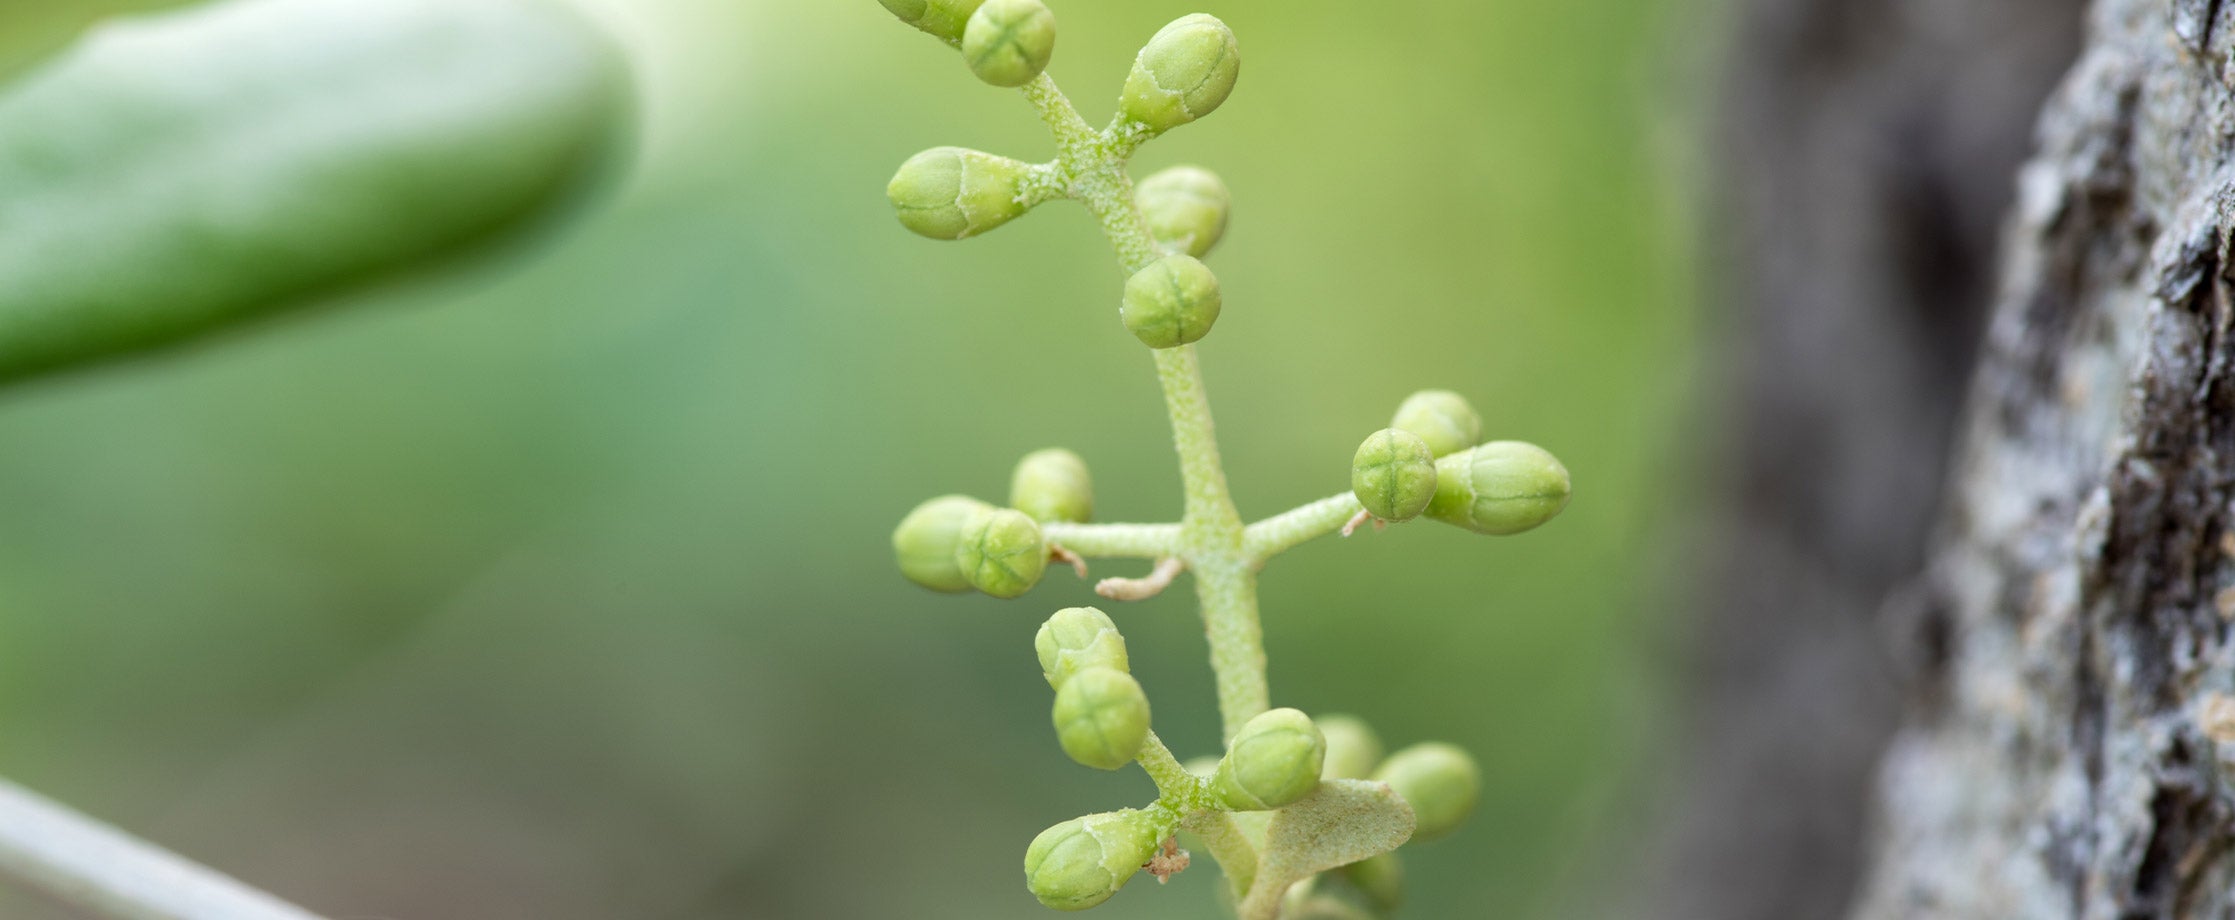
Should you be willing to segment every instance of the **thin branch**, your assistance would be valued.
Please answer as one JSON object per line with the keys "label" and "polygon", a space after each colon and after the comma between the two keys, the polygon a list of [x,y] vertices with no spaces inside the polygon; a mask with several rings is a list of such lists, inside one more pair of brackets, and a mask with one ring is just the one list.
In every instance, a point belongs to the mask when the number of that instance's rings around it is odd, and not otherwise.
{"label": "thin branch", "polygon": [[6,781],[0,779],[0,879],[16,881],[91,914],[118,920],[321,920],[316,915],[82,815]]}
{"label": "thin branch", "polygon": [[1339,530],[1363,509],[1354,494],[1346,491],[1305,505],[1249,525],[1246,530],[1244,550],[1250,557],[1262,561],[1310,540]]}
{"label": "thin branch", "polygon": [[1050,543],[1087,558],[1122,558],[1157,559],[1177,554],[1181,547],[1181,527],[1177,524],[1134,524],[1130,523],[1082,524],[1048,522],[1041,525]]}
{"label": "thin branch", "polygon": [[1159,561],[1149,575],[1139,579],[1114,577],[1104,579],[1096,585],[1095,592],[1104,597],[1121,601],[1138,601],[1154,597],[1163,592],[1185,568],[1185,562],[1177,557],[1167,557]]}

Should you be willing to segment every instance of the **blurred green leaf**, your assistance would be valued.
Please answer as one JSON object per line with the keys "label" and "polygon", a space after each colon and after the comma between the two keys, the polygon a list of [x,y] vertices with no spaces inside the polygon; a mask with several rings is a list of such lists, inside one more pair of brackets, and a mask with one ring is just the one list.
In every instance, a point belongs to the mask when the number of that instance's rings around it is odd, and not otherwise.
{"label": "blurred green leaf", "polygon": [[569,11],[534,0],[234,0],[213,6],[122,21],[95,30],[0,96],[0,382],[165,344],[395,273],[518,228],[583,186],[610,152],[621,112],[623,69],[615,50]]}

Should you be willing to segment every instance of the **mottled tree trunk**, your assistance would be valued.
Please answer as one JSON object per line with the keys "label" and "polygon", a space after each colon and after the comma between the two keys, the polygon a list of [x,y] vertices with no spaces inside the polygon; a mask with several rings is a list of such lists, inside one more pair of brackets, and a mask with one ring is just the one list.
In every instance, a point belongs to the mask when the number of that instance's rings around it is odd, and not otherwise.
{"label": "mottled tree trunk", "polygon": [[1924,554],[1957,415],[1993,292],[1996,238],[2044,100],[2076,55],[2083,0],[1747,0],[1734,41],[1720,139],[1721,228],[1721,349],[1735,370],[1715,399],[1736,455],[1719,460],[1723,539],[1702,564],[1689,687],[1696,706],[1674,734],[1687,745],[1671,773],[1679,806],[1656,843],[1659,864],[1634,915],[1662,920],[1830,920],[1846,913],[1862,866],[1871,776],[1899,715],[1905,666],[1888,619],[1901,620]]}
{"label": "mottled tree trunk", "polygon": [[1910,641],[1929,653],[1878,781],[1879,832],[1856,918],[2223,918],[2235,916],[2235,655],[2228,638],[2235,605],[2235,373],[2229,233],[2235,222],[2235,4],[2214,0],[2096,0],[2082,56],[2047,107],[2006,236],[1999,287]]}

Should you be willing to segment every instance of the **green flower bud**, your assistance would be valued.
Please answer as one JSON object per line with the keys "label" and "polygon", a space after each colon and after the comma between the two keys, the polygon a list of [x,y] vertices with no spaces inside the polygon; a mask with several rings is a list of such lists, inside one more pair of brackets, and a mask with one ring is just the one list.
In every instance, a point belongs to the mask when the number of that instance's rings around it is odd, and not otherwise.
{"label": "green flower bud", "polygon": [[1552,454],[1534,445],[1516,441],[1496,441],[1438,460],[1436,492],[1425,513],[1430,517],[1486,534],[1507,535],[1529,530],[1555,517],[1566,505],[1570,492],[1569,472]]}
{"label": "green flower bud", "polygon": [[968,496],[946,495],[924,502],[911,511],[900,523],[892,535],[892,544],[900,570],[909,580],[932,590],[944,592],[968,591],[971,586],[957,560],[962,530],[978,515],[992,510],[992,506]]}
{"label": "green flower bud", "polygon": [[1050,686],[1059,689],[1074,674],[1087,668],[1101,667],[1123,672],[1130,670],[1125,641],[1115,625],[1105,613],[1094,607],[1075,607],[1059,610],[1045,622],[1036,635],[1035,646],[1044,675]]}
{"label": "green flower bud", "polygon": [[1115,770],[1134,760],[1145,742],[1150,726],[1149,704],[1144,691],[1130,675],[1110,667],[1088,667],[1075,672],[1057,689],[1052,718],[1062,748],[1073,760],[1096,769]]}
{"label": "green flower bud", "polygon": [[1149,813],[1133,809],[1087,816],[1058,824],[1042,832],[1029,844],[1024,863],[1028,888],[1043,905],[1058,910],[1083,910],[1103,903],[1132,878],[1142,864],[1156,852],[1160,844],[1158,829]]}
{"label": "green flower bud", "polygon": [[1056,39],[1056,25],[1052,13],[1041,0],[986,0],[969,18],[962,39],[962,53],[970,69],[984,82],[1001,87],[1020,87],[1040,74],[1048,65]]}
{"label": "green flower bud", "polygon": [[1415,745],[1395,753],[1381,765],[1373,779],[1387,784],[1413,808],[1417,821],[1414,840],[1427,840],[1453,831],[1471,814],[1479,799],[1479,771],[1472,757],[1456,746],[1437,741]]}
{"label": "green flower bud", "polygon": [[1323,779],[1363,779],[1369,776],[1382,759],[1384,750],[1378,735],[1362,720],[1354,716],[1337,714],[1318,717],[1315,721],[1327,743],[1322,774]]}
{"label": "green flower bud", "polygon": [[1076,453],[1060,448],[1050,448],[1028,454],[1019,462],[1011,478],[1010,505],[1038,521],[1080,523],[1091,519],[1094,501],[1092,482],[1086,464]]}
{"label": "green flower bud", "polygon": [[1260,714],[1243,724],[1212,779],[1212,789],[1230,808],[1247,811],[1277,808],[1294,802],[1318,787],[1327,745],[1319,728],[1301,711],[1284,707]]}
{"label": "green flower bud", "polygon": [[1136,186],[1135,201],[1155,239],[1161,245],[1201,259],[1220,241],[1227,226],[1231,205],[1231,193],[1217,175],[1203,168],[1183,165],[1165,169],[1144,179]]}
{"label": "green flower bud", "polygon": [[1230,28],[1214,16],[1197,12],[1174,21],[1162,28],[1139,53],[1121,94],[1120,109],[1125,118],[1145,126],[1151,134],[1159,134],[1209,114],[1224,102],[1235,85],[1239,66],[1238,44]]}
{"label": "green flower bud", "polygon": [[1442,390],[1424,390],[1412,394],[1401,403],[1392,420],[1392,427],[1411,432],[1427,442],[1435,456],[1441,457],[1480,443],[1483,424],[1480,416],[1465,398],[1454,392]]}
{"label": "green flower bud", "polygon": [[1218,317],[1222,304],[1218,281],[1208,267],[1192,256],[1171,254],[1136,272],[1125,284],[1120,316],[1127,329],[1151,348],[1169,348],[1198,341],[1208,333]]}
{"label": "green flower bud", "polygon": [[1351,482],[1354,494],[1367,512],[1380,519],[1401,522],[1417,516],[1426,508],[1437,490],[1436,461],[1427,442],[1416,435],[1402,429],[1391,428],[1369,435],[1354,454]]}
{"label": "green flower bud", "polygon": [[954,557],[955,564],[970,585],[989,595],[1000,598],[1014,598],[1030,590],[1044,574],[1049,550],[1044,534],[1032,518],[1012,509],[997,509],[978,513],[963,527]]}
{"label": "green flower bud", "polygon": [[1344,867],[1342,872],[1354,886],[1384,912],[1394,912],[1403,903],[1403,870],[1398,858],[1394,853],[1384,853]]}
{"label": "green flower bud", "polygon": [[961,147],[938,147],[918,153],[903,164],[888,184],[887,194],[904,227],[932,239],[957,240],[987,232],[1023,214],[1029,207],[1024,203],[1022,185],[1031,167],[1019,161]]}
{"label": "green flower bud", "polygon": [[884,6],[902,21],[951,44],[959,42],[964,38],[966,24],[984,0],[881,0]]}

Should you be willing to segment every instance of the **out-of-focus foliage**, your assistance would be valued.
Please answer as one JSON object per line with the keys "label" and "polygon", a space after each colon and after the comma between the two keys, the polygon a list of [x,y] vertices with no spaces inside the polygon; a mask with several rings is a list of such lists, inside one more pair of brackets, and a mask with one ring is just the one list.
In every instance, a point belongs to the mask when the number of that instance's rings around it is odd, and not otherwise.
{"label": "out-of-focus foliage", "polygon": [[579,186],[610,147],[620,105],[621,69],[610,47],[567,9],[541,0],[229,0],[213,6],[124,21],[104,28],[0,92],[0,382],[164,344],[441,257],[523,222]]}
{"label": "out-of-focus foliage", "polygon": [[[1156,704],[1156,730],[1184,759],[1215,752],[1219,727],[1191,590],[1112,607],[1059,567],[1024,601],[926,593],[892,571],[892,527],[923,496],[956,491],[999,500],[1017,456],[1063,444],[1092,464],[1098,520],[1175,517],[1177,476],[1149,360],[1116,315],[1123,278],[1084,212],[1048,206],[965,245],[924,241],[895,222],[882,185],[913,152],[941,143],[1043,158],[1049,141],[1023,104],[871,0],[606,0],[644,75],[649,153],[621,200],[498,274],[387,290],[314,323],[0,393],[0,771],[333,914],[442,920],[1045,919],[1020,871],[1026,843],[1088,802],[1149,802],[1140,772],[1074,770],[1053,740],[1033,632],[1058,607],[1101,604],[1125,631],[1131,670]],[[1464,830],[1405,850],[1411,917],[1559,915],[1579,869],[1636,828],[1621,783],[1653,758],[1640,748],[1649,513],[1669,493],[1690,324],[1682,222],[1656,122],[1660,1],[1409,0],[1170,3],[1051,1],[1064,35],[1051,72],[1098,122],[1111,112],[1135,51],[1164,22],[1201,8],[1231,24],[1251,62],[1218,116],[1161,140],[1136,173],[1198,162],[1231,187],[1233,217],[1212,263],[1226,304],[1202,357],[1239,503],[1254,517],[1347,489],[1352,452],[1416,387],[1450,387],[1482,410],[1485,437],[1542,443],[1571,469],[1576,497],[1560,518],[1520,540],[1464,539],[1429,521],[1303,546],[1266,569],[1263,602],[1275,705],[1364,716],[1393,751],[1434,737],[1479,758],[1482,800]],[[1162,886],[1135,883],[1095,911],[1102,918],[1215,918],[1217,874],[1198,867]],[[51,918],[0,893],[0,916]]]}

